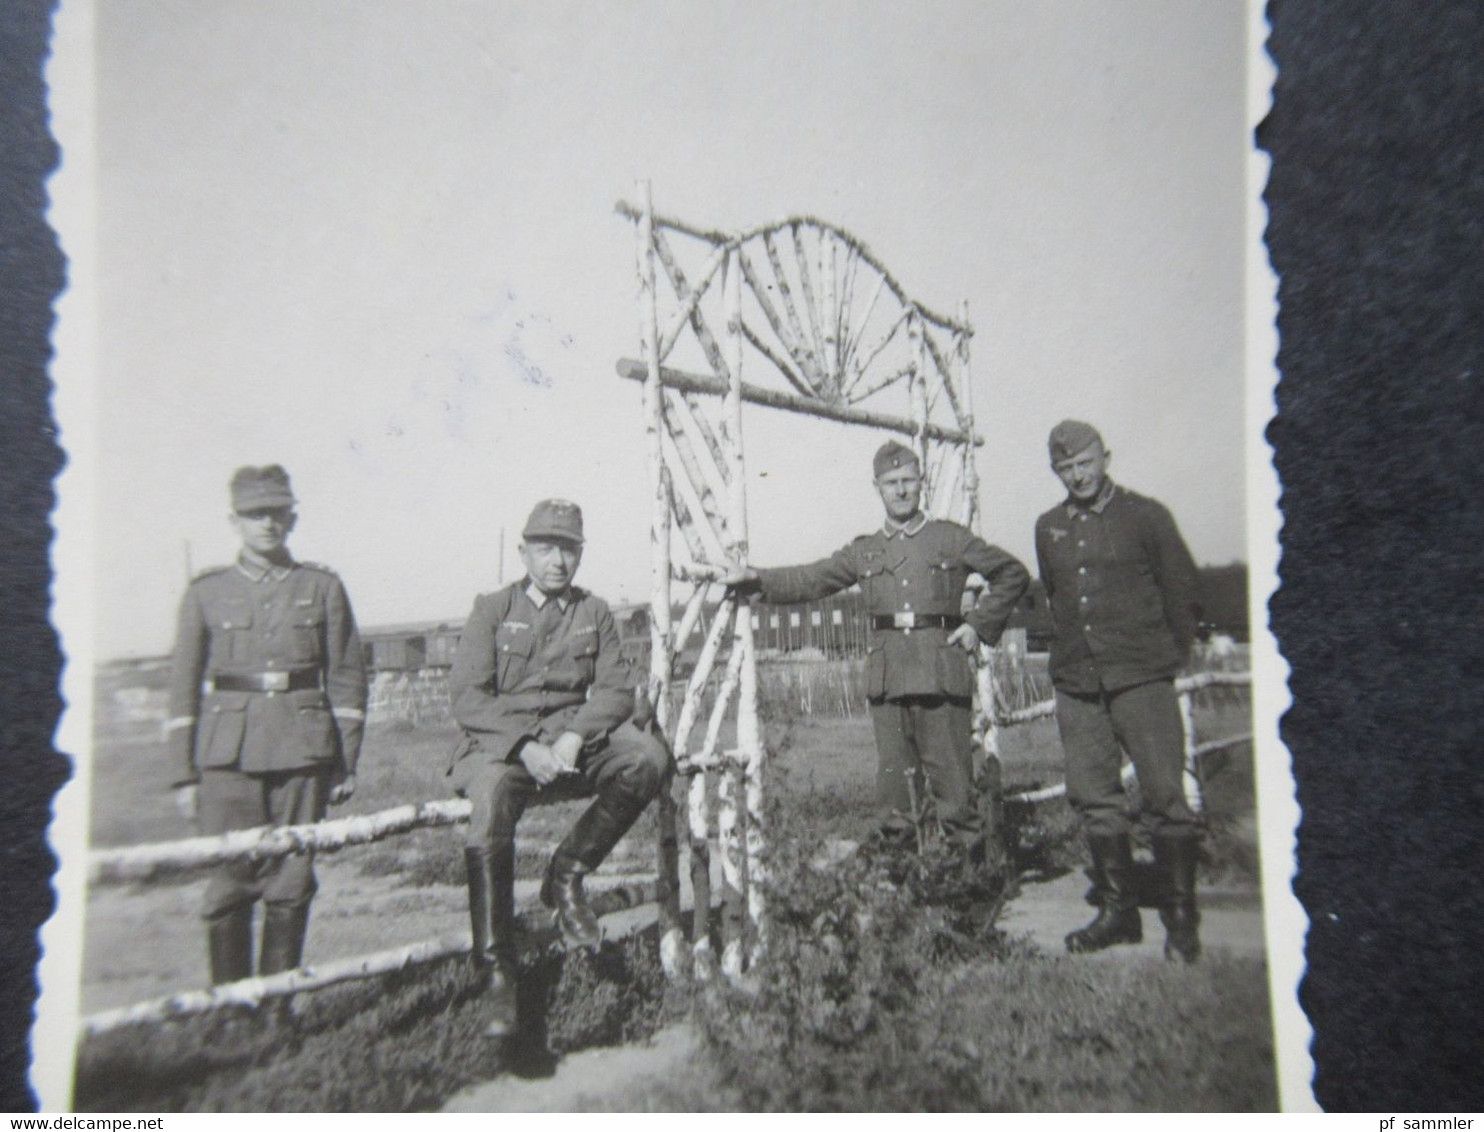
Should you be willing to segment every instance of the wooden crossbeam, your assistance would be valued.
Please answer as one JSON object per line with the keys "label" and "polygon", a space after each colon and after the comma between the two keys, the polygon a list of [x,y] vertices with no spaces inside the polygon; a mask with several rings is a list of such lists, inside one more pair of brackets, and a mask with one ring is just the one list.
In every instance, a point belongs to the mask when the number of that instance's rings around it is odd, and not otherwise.
{"label": "wooden crossbeam", "polygon": [[[909,419],[855,407],[808,400],[791,394],[742,383],[742,399],[751,403],[831,420],[864,425],[915,437],[920,433],[919,425]],[[693,394],[725,396],[726,382],[714,376],[696,374],[661,366],[661,383],[668,387]],[[971,436],[963,430],[928,422],[925,432],[929,438],[943,443],[984,445],[984,438],[976,433]],[[641,382],[646,379],[645,364],[632,359],[620,359],[615,367],[620,377]]]}

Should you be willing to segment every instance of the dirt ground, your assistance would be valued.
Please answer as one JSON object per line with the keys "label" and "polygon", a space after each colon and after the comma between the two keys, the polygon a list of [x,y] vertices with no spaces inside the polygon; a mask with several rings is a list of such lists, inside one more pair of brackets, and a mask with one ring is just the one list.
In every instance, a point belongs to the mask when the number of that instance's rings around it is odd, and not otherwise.
{"label": "dirt ground", "polygon": [[[650,1105],[679,1074],[693,1074],[703,1067],[696,1056],[700,1046],[698,1036],[687,1022],[664,1028],[648,1042],[578,1052],[562,1058],[551,1077],[529,1078],[507,1075],[464,1090],[450,1099],[443,1111],[468,1113],[485,1112],[629,1111]],[[1007,906],[998,925],[1012,937],[1024,939],[1048,953],[1063,954],[1065,932],[1086,923],[1093,914],[1084,900],[1087,878],[1075,871],[1052,878],[1023,878],[1020,895]],[[1256,893],[1246,888],[1202,890],[1202,942],[1207,954],[1259,958],[1265,954],[1261,905]],[[1081,958],[1082,963],[1156,967],[1163,963],[1163,928],[1155,911],[1143,911],[1145,934],[1142,944],[1121,946]]]}

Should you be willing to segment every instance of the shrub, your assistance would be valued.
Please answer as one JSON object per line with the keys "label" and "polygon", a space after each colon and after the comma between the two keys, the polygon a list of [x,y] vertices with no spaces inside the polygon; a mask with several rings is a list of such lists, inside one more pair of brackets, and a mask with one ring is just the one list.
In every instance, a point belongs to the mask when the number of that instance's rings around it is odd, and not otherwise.
{"label": "shrub", "polygon": [[902,1110],[974,1110],[982,1104],[976,1057],[943,1029],[946,964],[992,953],[1002,943],[990,928],[1003,890],[1003,878],[965,864],[960,853],[938,841],[920,855],[876,845],[826,870],[815,866],[807,843],[793,842],[776,853],[770,867],[768,947],[743,991],[717,979],[705,985],[697,1011],[705,1041],[720,1069],[721,1082],[747,1109],[789,1111]]}

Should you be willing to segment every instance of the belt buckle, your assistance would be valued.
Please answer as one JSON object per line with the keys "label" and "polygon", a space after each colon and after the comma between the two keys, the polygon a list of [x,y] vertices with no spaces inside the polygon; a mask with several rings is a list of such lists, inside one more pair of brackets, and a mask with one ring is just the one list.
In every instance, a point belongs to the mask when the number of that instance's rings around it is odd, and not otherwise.
{"label": "belt buckle", "polygon": [[910,630],[916,627],[916,616],[915,612],[907,611],[909,612],[899,612],[894,614],[894,626],[899,629]]}
{"label": "belt buckle", "polygon": [[261,678],[263,690],[269,692],[288,692],[290,682],[290,673],[286,671],[274,671],[261,674]]}

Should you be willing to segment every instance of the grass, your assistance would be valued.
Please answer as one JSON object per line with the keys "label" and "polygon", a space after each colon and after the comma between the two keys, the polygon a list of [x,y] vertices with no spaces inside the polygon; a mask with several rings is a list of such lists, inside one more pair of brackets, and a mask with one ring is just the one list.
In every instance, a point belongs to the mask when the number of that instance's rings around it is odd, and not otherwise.
{"label": "grass", "polygon": [[460,959],[300,995],[289,1008],[230,1009],[152,1027],[128,1027],[82,1044],[74,1108],[92,1112],[159,1111],[425,1111],[438,1108],[458,1089],[504,1072],[548,1075],[556,1057],[576,1049],[644,1038],[679,1010],[659,968],[657,943],[652,933],[605,945],[596,955],[565,955],[555,948],[525,956],[521,972],[520,1033],[503,1047],[482,1037],[487,1011],[468,966]]}
{"label": "grass", "polygon": [[[1265,971],[1260,961],[1210,956],[1191,969],[1156,963],[1096,966],[1006,943],[992,927],[1000,893],[994,879],[943,873],[941,860],[884,861],[864,853],[829,871],[814,867],[810,853],[825,838],[864,842],[871,832],[875,750],[868,718],[822,719],[784,711],[768,724],[774,924],[768,970],[751,994],[715,983],[695,999],[660,975],[653,932],[607,945],[594,957],[549,950],[522,957],[522,1038],[503,1052],[481,1038],[485,1007],[465,964],[457,960],[298,996],[294,1001],[116,1032],[82,1043],[75,1104],[82,1111],[416,1111],[437,1108],[462,1087],[506,1072],[541,1076],[563,1052],[647,1037],[669,1020],[691,1016],[704,1036],[700,1053],[666,1081],[578,1103],[654,1111],[873,1110],[1266,1110],[1275,1104]],[[383,725],[369,732],[352,814],[449,794],[443,768],[455,737],[452,727]],[[1238,746],[1210,757],[1205,788],[1211,830],[1205,880],[1254,880],[1251,747]],[[103,821],[115,844],[180,836],[168,805],[129,814],[126,803],[147,795],[146,777],[130,766],[148,740],[121,735],[99,758],[97,794],[121,802]],[[409,885],[462,882],[462,867],[445,831],[428,831],[354,850],[358,871]],[[1009,811],[1019,868],[1068,869],[1084,863],[1069,810],[1056,804]],[[1043,721],[1003,732],[1004,785],[1013,791],[1059,781],[1062,762],[1053,721]],[[546,854],[529,846],[556,839],[578,804],[535,808],[522,823],[522,872],[531,876]],[[1202,700],[1197,715],[1201,737],[1243,729],[1244,708],[1223,692]],[[648,852],[656,822],[652,808],[633,840]]]}

